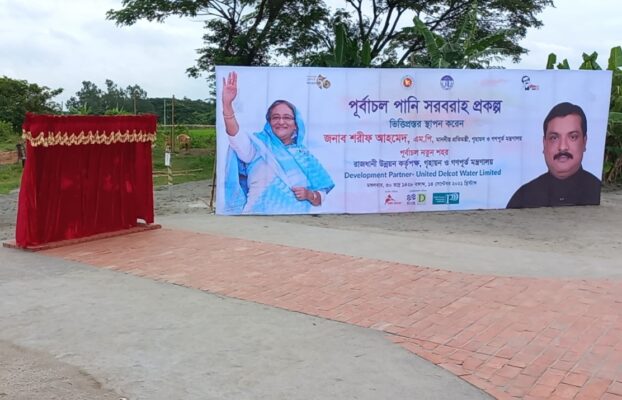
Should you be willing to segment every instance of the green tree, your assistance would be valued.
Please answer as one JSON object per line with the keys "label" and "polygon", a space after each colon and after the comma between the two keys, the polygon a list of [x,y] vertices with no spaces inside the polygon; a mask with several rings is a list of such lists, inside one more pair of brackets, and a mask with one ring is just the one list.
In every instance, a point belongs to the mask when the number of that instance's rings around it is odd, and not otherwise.
{"label": "green tree", "polygon": [[125,96],[125,103],[126,107],[125,109],[129,110],[133,113],[153,113],[154,110],[150,102],[145,101],[148,97],[147,92],[138,85],[131,85],[126,88],[124,92]]}
{"label": "green tree", "polygon": [[332,52],[327,54],[321,54],[312,61],[312,64],[331,67],[371,67],[371,49],[369,41],[365,40],[361,45],[349,35],[346,26],[340,22],[335,25],[335,41]]}
{"label": "green tree", "polygon": [[0,115],[2,119],[11,124],[12,129],[17,132],[21,131],[21,126],[23,122],[26,112],[45,113],[51,113],[55,114],[61,112],[61,105],[51,100],[59,94],[62,93],[63,89],[52,89],[22,80],[16,80],[3,76],[0,80]]}
{"label": "green tree", "polygon": [[275,61],[274,55],[288,55],[292,50],[292,45],[306,47],[297,43],[311,43],[313,28],[327,16],[327,9],[322,0],[302,0],[298,1],[278,0],[223,0],[219,1],[201,0],[122,0],[123,9],[108,11],[107,17],[121,25],[131,25],[141,19],[161,22],[170,16],[195,17],[206,17],[204,38],[206,46],[198,50],[199,57],[195,66],[190,67],[187,71],[191,76],[197,76],[203,71],[211,72],[215,64],[236,65],[267,65]]}
{"label": "green tree", "polygon": [[370,64],[378,66],[406,66],[414,54],[426,54],[428,48],[420,31],[411,22],[415,16],[432,32],[443,38],[449,38],[464,25],[464,16],[477,4],[476,26],[470,30],[472,40],[481,40],[504,31],[503,40],[498,40],[488,56],[510,57],[516,62],[527,50],[518,44],[530,28],[538,28],[543,24],[536,17],[544,8],[553,4],[551,0],[343,0],[343,6],[330,14],[323,0],[288,1],[284,0],[122,0],[122,9],[108,11],[107,17],[121,25],[130,25],[141,19],[162,22],[169,16],[206,17],[204,40],[206,46],[198,50],[199,56],[196,65],[187,70],[194,77],[205,71],[211,71],[215,64],[232,65],[261,65],[280,64],[303,65],[324,65],[335,54],[338,37],[333,28],[340,24],[344,27],[345,36],[361,56],[369,50]]}
{"label": "green tree", "polygon": [[118,110],[116,111],[126,110],[126,103],[128,99],[128,95],[124,89],[119,87],[116,83],[109,79],[106,79],[105,82],[106,87],[106,91],[101,94],[101,98],[105,111]]}
{"label": "green tree", "polygon": [[[215,107],[216,105],[214,101],[194,100],[186,98],[180,99],[176,98],[174,107],[175,119],[175,124],[180,124],[191,125],[196,124],[211,125],[215,124]],[[173,121],[171,120],[172,112],[172,100],[169,98],[149,98],[145,100],[150,102],[154,113],[158,115],[159,122],[169,124]],[[163,116],[166,108],[166,120]]]}
{"label": "green tree", "polygon": [[469,11],[460,18],[460,24],[457,29],[445,38],[431,31],[418,17],[414,17],[415,31],[424,39],[425,51],[412,54],[411,63],[416,66],[439,68],[469,68],[474,69],[491,67],[492,62],[500,60],[500,53],[504,50],[499,47],[507,37],[512,35],[513,29],[502,29],[482,37],[477,25],[478,9],[477,3],[473,3]]}
{"label": "green tree", "polygon": [[97,85],[89,81],[82,81],[82,88],[77,92],[75,97],[73,96],[67,100],[66,105],[70,113],[81,114],[87,113],[94,114],[103,114],[106,109],[102,98],[103,94],[102,90],[97,87]]}
{"label": "green tree", "polygon": [[95,83],[88,81],[83,81],[81,89],[67,101],[67,106],[70,112],[76,114],[121,114],[125,113],[132,114],[136,108],[136,113],[153,113],[154,109],[150,102],[146,101],[147,97],[147,92],[138,85],[131,85],[123,89],[110,79],[106,79],[105,83],[106,87],[105,91],[101,90]]}
{"label": "green tree", "polygon": [[[354,12],[343,12],[335,14],[336,18],[347,25],[351,38],[359,43],[369,42],[371,47],[371,58],[376,66],[406,66],[419,56],[419,60],[432,57],[427,53],[430,49],[420,28],[415,27],[414,21],[418,20],[432,33],[438,38],[442,38],[446,45],[444,51],[459,38],[465,39],[467,34],[472,41],[480,41],[503,32],[502,38],[495,40],[495,46],[488,49],[489,57],[510,57],[516,62],[528,51],[517,43],[524,38],[529,28],[538,28],[543,24],[535,17],[546,7],[552,5],[552,0],[531,0],[527,1],[501,0],[382,0],[377,1],[357,0],[344,0]],[[465,18],[469,14],[471,25],[465,25]]]}

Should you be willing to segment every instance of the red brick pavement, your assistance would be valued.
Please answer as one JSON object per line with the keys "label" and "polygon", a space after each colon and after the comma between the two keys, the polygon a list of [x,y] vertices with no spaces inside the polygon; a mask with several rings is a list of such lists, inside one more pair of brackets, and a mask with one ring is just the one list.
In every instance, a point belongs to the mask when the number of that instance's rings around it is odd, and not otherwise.
{"label": "red brick pavement", "polygon": [[383,331],[390,339],[423,358],[440,366],[500,399],[622,399],[622,282],[618,280],[590,279],[541,279],[468,274],[322,252],[213,235],[164,229],[44,251],[45,254],[268,305]]}

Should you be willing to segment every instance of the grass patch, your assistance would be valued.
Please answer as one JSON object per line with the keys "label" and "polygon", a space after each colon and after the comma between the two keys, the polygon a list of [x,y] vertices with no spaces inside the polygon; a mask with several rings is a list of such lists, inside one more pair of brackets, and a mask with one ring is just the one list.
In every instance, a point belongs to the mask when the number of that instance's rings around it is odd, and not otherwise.
{"label": "grass patch", "polygon": [[[171,161],[173,175],[173,184],[183,183],[193,181],[210,179],[212,176],[215,157],[216,139],[215,128],[209,128],[185,129],[183,127],[178,127],[174,133],[174,137],[181,133],[187,133],[191,138],[191,147],[189,151],[179,150],[175,145],[175,150],[172,154]],[[170,129],[158,130],[155,146],[153,150],[153,169],[155,173],[162,173],[166,174],[167,169],[164,165],[164,153],[166,140],[170,137],[171,133]],[[166,175],[163,176],[154,176],[154,187],[160,186],[168,184],[168,179]]]}
{"label": "grass patch", "polygon": [[[216,136],[214,128],[184,129],[178,127],[174,136],[183,132],[191,136],[191,147],[189,152],[176,150],[172,155],[173,185],[192,181],[211,179],[215,160]],[[167,170],[164,164],[164,155],[166,139],[170,136],[170,128],[165,131],[159,130],[157,136],[152,158],[154,175],[153,182],[155,187],[167,185],[168,181],[166,174]],[[0,165],[0,194],[6,194],[20,186],[22,170],[21,164]],[[15,145],[20,138],[16,135],[13,137],[0,137],[0,151],[15,151]]]}
{"label": "grass patch", "polygon": [[[216,145],[216,135],[215,128],[195,128],[189,129],[182,126],[178,126],[173,133],[173,140],[175,140],[176,136],[183,133],[188,134],[191,138],[191,148],[196,149],[214,149]],[[171,135],[171,128],[165,129],[158,129],[156,144],[156,148],[160,148],[164,149],[165,144],[167,139],[169,139]],[[177,143],[175,143],[174,149],[177,150]]]}
{"label": "grass patch", "polygon": [[5,151],[15,151],[16,149],[16,144],[20,142],[21,138],[18,134],[13,134],[11,135],[0,135],[0,151],[4,152]]}
{"label": "grass patch", "polygon": [[[216,131],[212,128],[203,128],[199,129],[182,130],[192,138],[190,151],[178,150],[172,153],[171,161],[174,185],[181,183],[211,179],[214,166],[214,155],[216,151]],[[166,140],[170,135],[170,128],[165,131],[158,131],[155,147],[153,149],[153,187],[164,186],[168,184],[167,170],[164,164],[164,152]],[[6,194],[19,187],[22,177],[22,166],[18,163],[13,164],[0,165],[0,194]],[[0,150],[5,146],[7,150],[15,150],[15,145],[19,139],[17,135],[13,138],[0,138]],[[176,135],[181,133],[178,126]]]}
{"label": "grass patch", "polygon": [[191,144],[193,148],[204,148],[208,149],[210,148],[214,149],[216,145],[216,137],[215,128],[202,128],[198,129],[192,129],[188,131],[188,135],[192,138]]}
{"label": "grass patch", "polygon": [[[214,162],[214,151],[209,149],[191,149],[190,153],[181,152],[172,154],[171,161],[173,175],[173,184],[185,183],[185,182],[210,179],[212,175]],[[160,186],[168,184],[167,169],[164,165],[164,151],[154,149],[153,168],[155,174],[154,179],[154,187]]]}
{"label": "grass patch", "polygon": [[0,165],[0,194],[7,194],[11,191],[18,188],[21,182],[22,168],[21,163],[15,163],[13,164]]}

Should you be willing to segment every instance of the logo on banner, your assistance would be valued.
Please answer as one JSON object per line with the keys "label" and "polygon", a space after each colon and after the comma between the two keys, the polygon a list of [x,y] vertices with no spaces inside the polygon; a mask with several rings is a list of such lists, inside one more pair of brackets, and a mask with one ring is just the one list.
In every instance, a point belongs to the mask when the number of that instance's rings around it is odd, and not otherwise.
{"label": "logo on banner", "polygon": [[460,198],[460,192],[446,192],[444,193],[433,193],[432,203],[433,205],[444,204],[459,204]]}
{"label": "logo on banner", "polygon": [[524,75],[521,79],[525,91],[530,91],[539,90],[539,85],[532,84],[531,81],[530,77],[526,75]]}
{"label": "logo on banner", "polygon": [[318,76],[308,76],[307,79],[307,84],[314,85],[318,86],[321,89],[326,89],[330,88],[331,84],[331,82],[325,77],[321,75],[316,75]]}
{"label": "logo on banner", "polygon": [[445,90],[449,90],[453,87],[454,83],[454,80],[450,75],[446,75],[442,77],[440,81],[441,88]]}
{"label": "logo on banner", "polygon": [[402,78],[401,83],[403,87],[409,89],[413,87],[414,87],[414,80],[411,76],[407,75]]}
{"label": "logo on banner", "polygon": [[410,205],[422,205],[426,204],[427,197],[426,193],[412,193],[407,195],[407,204]]}
{"label": "logo on banner", "polygon": [[398,205],[402,203],[394,199],[392,195],[389,192],[385,198],[384,204],[387,205]]}

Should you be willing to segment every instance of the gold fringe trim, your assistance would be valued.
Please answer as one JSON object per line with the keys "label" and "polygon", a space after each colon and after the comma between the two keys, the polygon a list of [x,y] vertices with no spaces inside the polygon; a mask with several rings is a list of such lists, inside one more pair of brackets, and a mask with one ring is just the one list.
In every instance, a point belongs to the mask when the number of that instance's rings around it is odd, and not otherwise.
{"label": "gold fringe trim", "polygon": [[22,137],[25,141],[29,141],[33,147],[42,146],[46,147],[58,145],[68,146],[75,145],[100,144],[109,145],[115,143],[150,142],[155,142],[156,138],[156,133],[148,133],[141,131],[128,131],[124,133],[120,131],[106,134],[106,132],[92,131],[85,132],[83,131],[78,134],[74,134],[58,132],[48,132],[48,134],[42,131],[39,135],[35,136],[29,131],[23,131]]}

